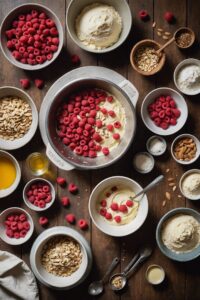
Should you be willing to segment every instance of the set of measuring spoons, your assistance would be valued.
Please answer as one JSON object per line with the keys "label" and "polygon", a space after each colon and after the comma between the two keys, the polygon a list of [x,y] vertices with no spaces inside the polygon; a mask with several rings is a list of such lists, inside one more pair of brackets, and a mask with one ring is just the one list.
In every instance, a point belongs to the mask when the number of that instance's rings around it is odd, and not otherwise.
{"label": "set of measuring spoons", "polygon": [[151,254],[153,250],[149,247],[145,247],[143,248],[142,248],[137,252],[129,263],[121,273],[117,273],[109,277],[120,261],[119,257],[115,257],[110,265],[107,270],[105,274],[101,280],[92,282],[89,286],[88,291],[89,295],[96,296],[102,293],[104,288],[104,286],[108,281],[110,288],[114,291],[121,291],[126,285],[128,280],[133,274],[141,263],[147,259]]}

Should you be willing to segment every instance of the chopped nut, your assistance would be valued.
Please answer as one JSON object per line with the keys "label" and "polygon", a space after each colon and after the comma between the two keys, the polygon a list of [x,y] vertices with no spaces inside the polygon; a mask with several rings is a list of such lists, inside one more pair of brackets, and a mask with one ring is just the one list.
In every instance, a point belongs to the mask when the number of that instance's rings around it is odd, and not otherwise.
{"label": "chopped nut", "polygon": [[164,35],[170,36],[172,34],[169,32],[164,32]]}
{"label": "chopped nut", "polygon": [[166,169],[166,173],[168,173],[170,170],[171,169]]}
{"label": "chopped nut", "polygon": [[161,28],[158,28],[157,30],[158,32],[162,32],[165,31]]}
{"label": "chopped nut", "polygon": [[159,31],[157,31],[157,35],[160,36],[162,36],[162,33]]}

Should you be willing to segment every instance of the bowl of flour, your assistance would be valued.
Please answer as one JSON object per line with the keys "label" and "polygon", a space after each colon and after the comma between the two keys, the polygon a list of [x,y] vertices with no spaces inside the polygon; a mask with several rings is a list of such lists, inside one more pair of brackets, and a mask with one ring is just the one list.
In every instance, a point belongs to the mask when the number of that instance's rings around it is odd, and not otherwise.
{"label": "bowl of flour", "polygon": [[178,90],[187,95],[196,95],[200,93],[200,60],[192,58],[188,58],[179,63],[175,69],[174,74],[174,82]]}

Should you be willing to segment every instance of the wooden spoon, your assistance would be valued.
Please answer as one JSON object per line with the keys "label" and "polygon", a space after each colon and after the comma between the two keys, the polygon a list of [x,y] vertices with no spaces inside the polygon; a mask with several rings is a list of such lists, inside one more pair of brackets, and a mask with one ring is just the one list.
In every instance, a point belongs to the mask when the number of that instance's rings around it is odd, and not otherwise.
{"label": "wooden spoon", "polygon": [[174,36],[169,40],[161,47],[156,51],[156,52],[159,56],[162,50],[163,50],[173,42],[175,41],[175,36]]}

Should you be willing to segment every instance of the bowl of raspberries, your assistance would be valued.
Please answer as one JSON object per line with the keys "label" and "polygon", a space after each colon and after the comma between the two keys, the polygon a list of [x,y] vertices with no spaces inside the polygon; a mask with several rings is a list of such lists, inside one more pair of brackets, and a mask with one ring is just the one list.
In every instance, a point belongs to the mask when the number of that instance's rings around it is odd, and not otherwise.
{"label": "bowl of raspberries", "polygon": [[54,203],[55,199],[55,190],[53,186],[50,181],[47,180],[42,178],[35,178],[26,183],[23,192],[23,198],[26,205],[31,209],[35,211],[43,211],[48,209]]}
{"label": "bowl of raspberries", "polygon": [[143,101],[141,109],[141,115],[144,123],[148,129],[156,134],[165,136],[174,134],[181,129],[184,125],[187,119],[188,115],[188,108],[185,100],[181,94],[170,88],[162,87],[154,90],[147,94]]}
{"label": "bowl of raspberries", "polygon": [[29,240],[30,236],[31,237],[34,230],[34,226],[33,221],[30,215],[24,209],[17,207],[10,207],[2,212],[0,215],[0,236],[3,241],[8,244],[13,245],[20,245],[24,243]]}
{"label": "bowl of raspberries", "polygon": [[1,24],[0,35],[1,42],[0,43],[2,51],[6,58],[15,66],[27,70],[36,70],[44,68],[53,62],[59,54],[63,45],[63,30],[59,19],[50,9],[42,5],[29,3],[19,6],[10,11]]}

